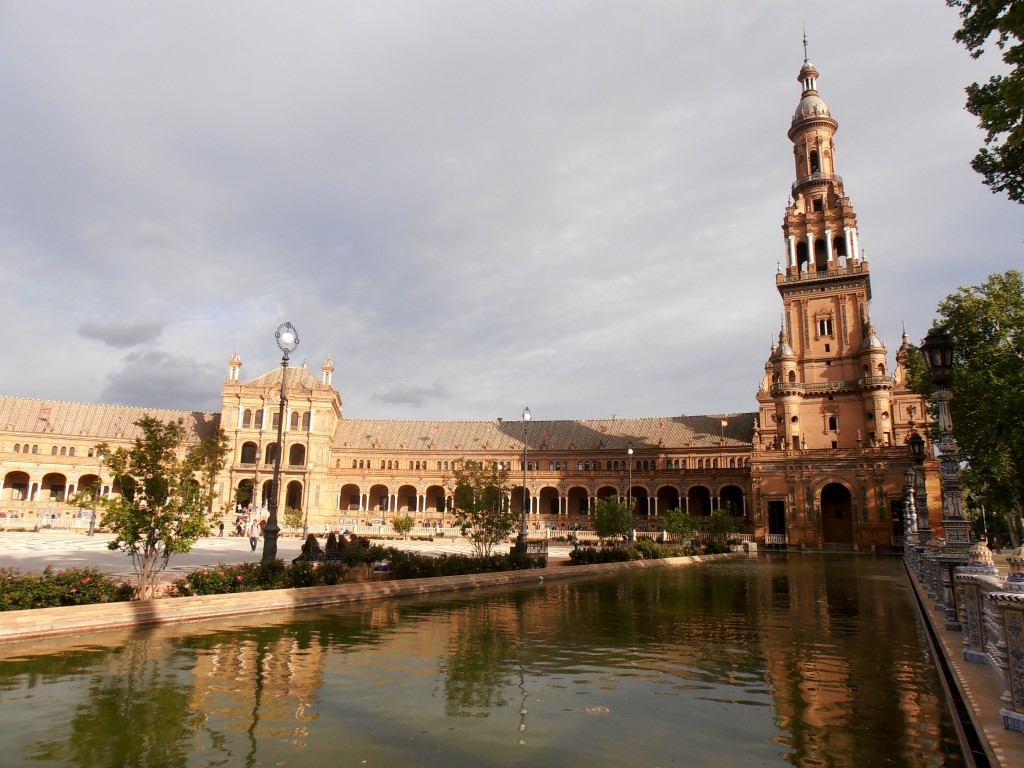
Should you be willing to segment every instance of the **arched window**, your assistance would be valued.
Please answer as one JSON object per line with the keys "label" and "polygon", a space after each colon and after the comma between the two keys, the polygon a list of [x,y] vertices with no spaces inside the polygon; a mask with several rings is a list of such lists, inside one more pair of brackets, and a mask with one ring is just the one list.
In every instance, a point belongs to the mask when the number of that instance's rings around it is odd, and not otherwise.
{"label": "arched window", "polygon": [[730,468],[736,468],[736,459],[734,458],[730,458],[729,465]]}
{"label": "arched window", "polygon": [[265,451],[265,464],[273,464],[275,460],[277,453],[277,443],[269,443]]}
{"label": "arched window", "polygon": [[789,383],[796,383],[796,379],[797,379],[795,371],[791,370],[788,374],[788,379]]}
{"label": "arched window", "polygon": [[66,447],[62,446],[60,449],[60,454],[61,456],[65,456],[66,454]]}
{"label": "arched window", "polygon": [[246,409],[243,413],[242,422],[242,428],[250,428],[252,419],[252,412],[250,409]]}
{"label": "arched window", "polygon": [[57,446],[53,446],[51,451],[51,455],[55,456],[58,454],[58,450]]}
{"label": "arched window", "polygon": [[441,471],[442,467],[442,464],[439,460],[436,465],[436,469],[437,471]]}
{"label": "arched window", "polygon": [[68,455],[72,457],[75,456],[75,449],[76,448],[73,447],[69,448]]}
{"label": "arched window", "polygon": [[300,444],[296,444],[291,446],[289,450],[288,460],[289,466],[301,466],[305,464],[306,458],[306,450],[304,445]]}
{"label": "arched window", "polygon": [[812,150],[809,157],[810,163],[810,173],[819,173],[821,169],[820,168],[820,163],[819,156],[817,150]]}
{"label": "arched window", "polygon": [[262,429],[264,421],[264,414],[263,410],[257,410],[255,414],[255,420],[254,424],[256,429]]}
{"label": "arched window", "polygon": [[21,452],[21,448],[20,444],[15,444],[14,448],[14,452],[16,453],[20,453]]}
{"label": "arched window", "polygon": [[357,462],[354,458],[352,461],[352,468],[355,469],[357,468]]}
{"label": "arched window", "polygon": [[290,425],[291,429],[298,429],[300,416],[298,412],[292,412],[290,420]]}
{"label": "arched window", "polygon": [[828,419],[828,429],[831,431],[837,431],[837,418],[834,416],[830,416]]}
{"label": "arched window", "polygon": [[310,412],[303,412],[302,419],[302,429],[309,432],[311,424],[311,419]]}
{"label": "arched window", "polygon": [[607,462],[606,463],[606,471],[611,471],[612,469],[612,463],[613,462],[609,461]]}
{"label": "arched window", "polygon": [[589,462],[585,462],[578,468],[585,471],[588,472],[590,471],[590,462],[588,461]]}
{"label": "arched window", "polygon": [[712,468],[713,468],[717,469],[719,465],[718,460],[717,458],[716,458],[712,460]]}

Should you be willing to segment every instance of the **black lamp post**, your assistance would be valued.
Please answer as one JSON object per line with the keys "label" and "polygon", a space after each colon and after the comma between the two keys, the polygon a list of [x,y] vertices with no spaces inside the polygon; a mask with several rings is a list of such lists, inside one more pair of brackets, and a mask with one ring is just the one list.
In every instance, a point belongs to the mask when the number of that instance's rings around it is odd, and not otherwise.
{"label": "black lamp post", "polygon": [[529,408],[525,407],[522,415],[524,427],[523,450],[523,499],[521,517],[521,526],[519,534],[517,538],[515,549],[518,554],[526,554],[528,548],[527,505],[528,501],[527,482],[528,436],[528,426],[531,419],[531,414]]}
{"label": "black lamp post", "polygon": [[276,341],[283,354],[281,363],[282,371],[279,404],[277,441],[275,455],[271,495],[268,501],[268,519],[264,529],[264,546],[262,558],[263,563],[277,560],[277,541],[280,529],[277,516],[283,439],[284,412],[286,399],[286,376],[290,354],[295,351],[300,342],[296,329],[289,321],[279,326],[275,334]]}

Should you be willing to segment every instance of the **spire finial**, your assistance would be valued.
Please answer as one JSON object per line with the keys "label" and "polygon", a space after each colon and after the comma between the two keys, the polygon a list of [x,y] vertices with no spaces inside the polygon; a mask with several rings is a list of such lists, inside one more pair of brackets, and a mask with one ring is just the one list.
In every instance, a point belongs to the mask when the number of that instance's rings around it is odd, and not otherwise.
{"label": "spire finial", "polygon": [[806,25],[804,22],[803,35],[804,61],[809,61],[808,52],[808,42],[806,32]]}

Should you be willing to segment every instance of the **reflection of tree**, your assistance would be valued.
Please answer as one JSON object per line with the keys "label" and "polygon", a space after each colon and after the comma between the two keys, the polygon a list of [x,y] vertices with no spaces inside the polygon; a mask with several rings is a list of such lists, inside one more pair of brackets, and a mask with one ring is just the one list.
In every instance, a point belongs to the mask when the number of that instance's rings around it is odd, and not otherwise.
{"label": "reflection of tree", "polygon": [[446,714],[450,716],[487,716],[486,710],[508,705],[503,689],[511,683],[511,657],[514,657],[518,631],[513,614],[497,602],[481,602],[467,606],[453,615],[453,625],[457,628],[450,642],[446,661],[444,686],[446,703]]}
{"label": "reflection of tree", "polygon": [[[186,764],[192,752],[193,730],[202,725],[203,715],[190,710],[191,685],[183,683],[171,665],[149,658],[148,643],[143,639],[128,641],[122,653],[111,657],[107,667],[108,671],[94,677],[85,701],[78,706],[70,721],[70,730],[64,739],[38,744],[33,755],[36,760],[65,761],[81,767],[118,765],[161,766]],[[211,755],[210,764],[221,762]]]}

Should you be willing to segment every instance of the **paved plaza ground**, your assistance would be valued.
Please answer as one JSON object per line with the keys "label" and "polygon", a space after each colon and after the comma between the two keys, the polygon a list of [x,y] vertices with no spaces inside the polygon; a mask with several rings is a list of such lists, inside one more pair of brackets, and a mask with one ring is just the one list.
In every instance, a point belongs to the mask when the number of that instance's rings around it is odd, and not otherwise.
{"label": "paved plaza ground", "polygon": [[[73,567],[95,567],[103,572],[128,578],[133,575],[131,560],[124,552],[108,550],[107,546],[113,535],[98,533],[91,538],[83,532],[55,531],[24,532],[0,531],[0,567],[11,567],[30,572],[40,572],[50,563],[57,569]],[[198,541],[189,553],[172,556],[164,581],[168,581],[192,570],[224,564],[257,562],[262,558],[263,538],[255,552],[251,551],[248,538],[226,536],[222,537],[206,537]],[[402,549],[432,553],[446,552],[472,554],[472,547],[466,538],[429,541],[380,540],[375,543]],[[289,561],[299,555],[302,540],[296,537],[286,537],[278,539],[278,558]],[[553,563],[568,559],[569,546],[551,542],[548,561]],[[495,551],[507,551],[502,545]]]}

